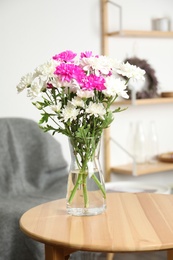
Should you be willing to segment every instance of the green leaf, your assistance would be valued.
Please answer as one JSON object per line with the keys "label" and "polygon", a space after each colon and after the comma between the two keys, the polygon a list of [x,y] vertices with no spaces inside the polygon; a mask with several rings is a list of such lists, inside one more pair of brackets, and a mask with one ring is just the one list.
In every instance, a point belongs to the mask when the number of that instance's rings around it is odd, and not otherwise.
{"label": "green leaf", "polygon": [[89,133],[89,129],[87,126],[86,128],[83,126],[81,127],[77,130],[75,135],[76,137],[84,139],[89,136],[88,133]]}
{"label": "green leaf", "polygon": [[42,124],[46,122],[47,123],[49,118],[49,114],[45,113],[43,115],[42,113],[42,117],[39,121],[39,124]]}
{"label": "green leaf", "polygon": [[124,111],[129,107],[124,108],[119,107],[117,108],[111,112],[115,113]]}

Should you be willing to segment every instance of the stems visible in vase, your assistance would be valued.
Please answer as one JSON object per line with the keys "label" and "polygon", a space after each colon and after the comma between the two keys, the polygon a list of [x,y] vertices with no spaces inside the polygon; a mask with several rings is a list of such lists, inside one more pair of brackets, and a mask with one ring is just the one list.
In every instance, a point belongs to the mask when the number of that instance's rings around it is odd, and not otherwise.
{"label": "stems visible in vase", "polygon": [[89,201],[87,187],[87,181],[86,183],[87,178],[87,174],[82,174],[83,179],[82,177],[83,182],[82,187],[83,185],[83,190],[84,202],[84,206],[86,209],[89,205]]}
{"label": "stems visible in vase", "polygon": [[106,198],[106,193],[104,188],[100,181],[98,179],[95,175],[94,173],[92,176],[92,177],[95,182],[100,189],[102,193],[104,198]]}
{"label": "stems visible in vase", "polygon": [[[88,174],[84,173],[79,173],[78,176],[76,183],[74,186],[73,190],[71,192],[70,196],[68,200],[68,203],[71,204],[77,190],[80,184],[81,186],[82,184],[83,190],[84,202],[84,206],[86,209],[89,205],[89,201],[87,187],[87,182],[86,182]],[[103,186],[96,176],[95,175],[93,172],[92,178],[95,182],[99,188],[103,195],[104,200],[106,197],[106,192]]]}
{"label": "stems visible in vase", "polygon": [[[99,181],[99,180],[95,174],[95,167],[93,167],[95,160],[97,160],[98,156],[95,156],[99,139],[97,139],[97,143],[93,137],[91,138],[86,139],[88,140],[80,140],[76,138],[71,140],[70,143],[72,145],[71,150],[73,158],[74,161],[74,158],[78,168],[78,174],[76,182],[75,181],[74,186],[70,192],[70,196],[67,199],[68,204],[72,203],[76,193],[81,185],[83,197],[84,208],[88,208],[89,206],[89,199],[87,183],[87,178],[92,178],[95,183],[101,192],[104,199],[106,198],[106,193],[105,188],[101,181]],[[90,162],[91,164],[91,169],[90,166]]]}

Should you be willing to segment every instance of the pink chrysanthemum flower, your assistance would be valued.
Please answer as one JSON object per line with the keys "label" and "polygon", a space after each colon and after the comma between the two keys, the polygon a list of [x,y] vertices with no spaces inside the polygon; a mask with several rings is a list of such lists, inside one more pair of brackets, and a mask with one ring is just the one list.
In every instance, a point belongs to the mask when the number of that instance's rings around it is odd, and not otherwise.
{"label": "pink chrysanthemum flower", "polygon": [[54,56],[53,57],[54,60],[60,60],[66,62],[72,61],[76,56],[77,54],[69,50],[62,52]]}
{"label": "pink chrysanthemum flower", "polygon": [[92,57],[92,51],[85,51],[87,52],[83,52],[80,54],[80,58],[88,58]]}
{"label": "pink chrysanthemum flower", "polygon": [[78,66],[74,64],[63,63],[58,66],[57,66],[55,71],[54,74],[57,75],[62,82],[66,81],[69,82],[72,80],[76,80],[80,85],[80,81],[81,82],[84,77],[85,79],[85,74],[83,70]]}
{"label": "pink chrysanthemum flower", "polygon": [[104,84],[105,83],[105,79],[102,77],[91,74],[91,75],[88,76],[84,78],[82,82],[83,84],[81,85],[82,89],[90,90],[94,90],[95,89],[99,91],[105,90],[106,88]]}

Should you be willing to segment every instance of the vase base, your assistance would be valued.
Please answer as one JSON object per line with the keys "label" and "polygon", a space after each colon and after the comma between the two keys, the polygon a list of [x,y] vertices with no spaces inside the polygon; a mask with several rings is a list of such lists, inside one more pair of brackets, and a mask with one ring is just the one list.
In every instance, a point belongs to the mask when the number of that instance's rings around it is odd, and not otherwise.
{"label": "vase base", "polygon": [[106,209],[106,205],[101,206],[103,207],[93,208],[72,208],[68,207],[70,208],[67,207],[67,212],[69,215],[78,216],[92,216],[102,214]]}

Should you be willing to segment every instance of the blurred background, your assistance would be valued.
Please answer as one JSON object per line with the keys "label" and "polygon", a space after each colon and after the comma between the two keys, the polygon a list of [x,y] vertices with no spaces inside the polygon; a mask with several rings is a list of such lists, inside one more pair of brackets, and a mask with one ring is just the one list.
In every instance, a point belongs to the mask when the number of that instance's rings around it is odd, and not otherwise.
{"label": "blurred background", "polygon": [[[16,86],[19,82],[21,77],[57,53],[68,49],[77,52],[91,50],[96,54],[102,54],[101,45],[101,33],[100,0],[55,0],[32,0],[28,1],[18,0],[1,0],[0,3],[0,111],[0,117],[23,117],[32,119],[38,121],[40,117],[39,110],[38,112],[24,93],[17,95]],[[111,57],[123,60],[134,56],[147,61],[155,71],[158,82],[158,92],[173,91],[172,69],[173,53],[173,38],[154,38],[142,37],[136,38],[130,37],[126,38],[116,37],[112,37],[109,41],[109,49],[108,53]],[[111,136],[119,142],[124,147],[128,146],[130,123],[136,124],[139,120],[143,122],[144,132],[147,134],[149,128],[150,122],[154,120],[157,131],[159,146],[159,153],[173,151],[173,103],[171,104],[161,104],[142,106],[131,106],[125,111],[119,114],[115,115],[115,119],[111,129]],[[115,0],[122,8],[122,25],[123,29],[137,30],[152,30],[152,20],[159,17],[168,17],[170,22],[170,28],[173,32],[173,0],[148,0],[144,1],[134,0]],[[143,181],[164,183],[173,181],[173,176],[169,173],[156,174],[140,177]],[[114,165],[126,163],[127,157],[114,143],[111,147],[111,160]],[[118,30],[119,14],[116,8],[110,9],[109,26],[110,30]],[[66,137],[57,134],[56,138],[61,142],[67,161],[69,161],[69,156],[67,153],[68,142]],[[117,179],[127,179],[132,178],[117,175]],[[104,153],[101,157],[102,164],[104,164]]]}

